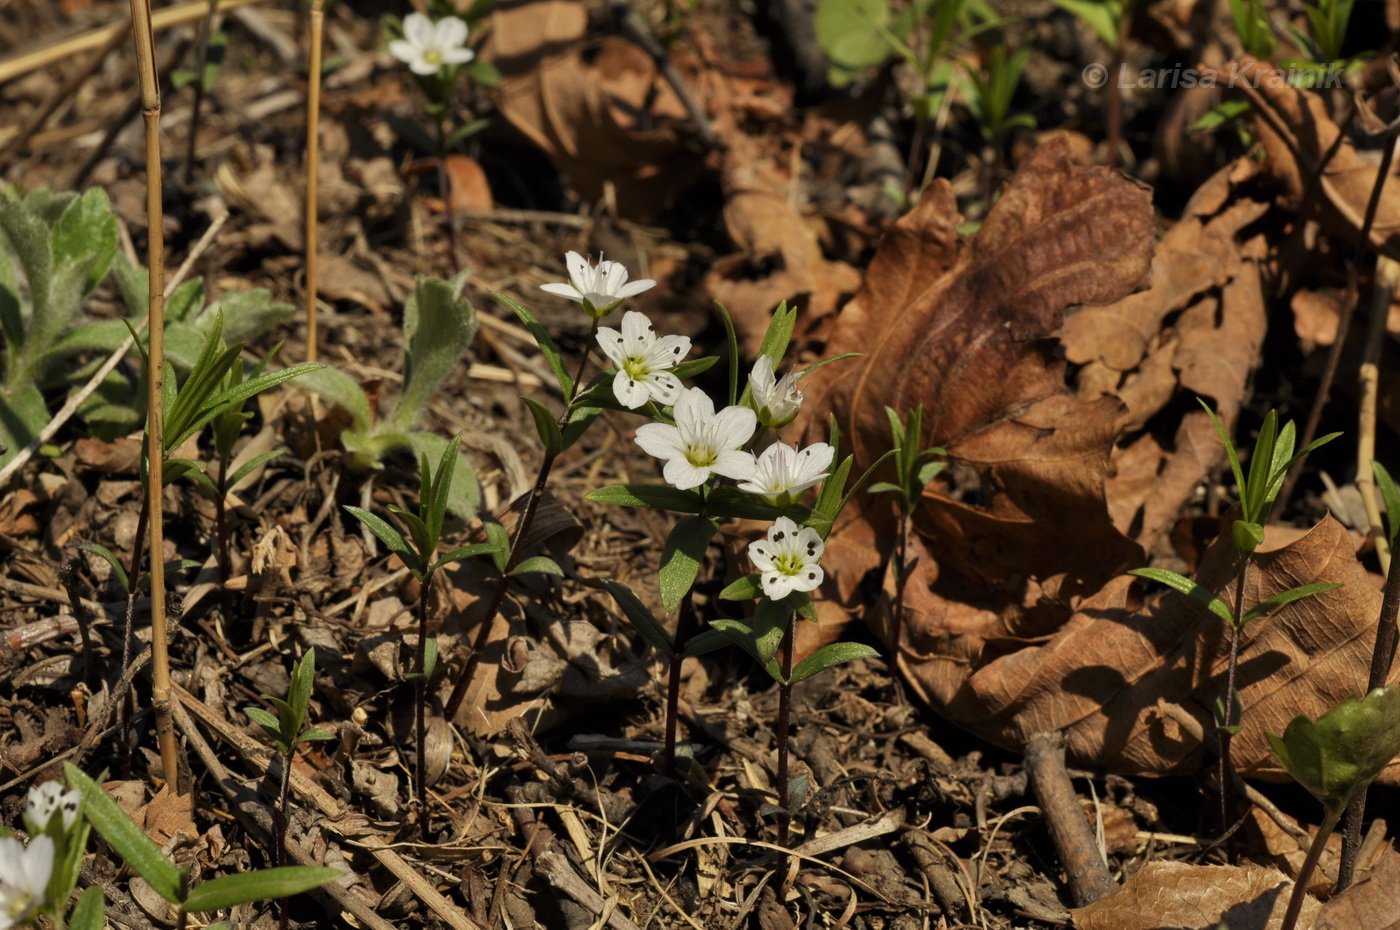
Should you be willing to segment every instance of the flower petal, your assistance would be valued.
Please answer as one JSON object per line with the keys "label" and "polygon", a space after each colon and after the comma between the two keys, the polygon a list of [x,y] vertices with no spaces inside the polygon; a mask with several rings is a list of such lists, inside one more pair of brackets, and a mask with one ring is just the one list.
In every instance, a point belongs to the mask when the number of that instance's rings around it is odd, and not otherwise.
{"label": "flower petal", "polygon": [[695,436],[701,434],[708,424],[715,416],[714,403],[702,389],[693,387],[683,392],[674,405],[675,424],[683,436]]}
{"label": "flower petal", "polygon": [[619,292],[626,282],[629,274],[621,263],[613,261],[601,261],[598,267],[595,285],[599,291],[613,297],[620,297]]}
{"label": "flower petal", "polygon": [[421,49],[431,44],[434,34],[433,22],[428,16],[415,12],[407,15],[403,21],[405,38],[416,47]]}
{"label": "flower petal", "polygon": [[791,587],[795,590],[806,592],[812,591],[820,586],[824,577],[824,570],[818,565],[808,563],[798,575],[791,576]]}
{"label": "flower petal", "polygon": [[667,424],[649,423],[636,429],[635,441],[644,452],[657,458],[666,459],[684,458],[685,446],[676,427]]}
{"label": "flower petal", "polygon": [[749,544],[748,549],[748,554],[751,562],[762,572],[772,570],[773,560],[766,547],[764,542],[760,540]]}
{"label": "flower petal", "polygon": [[455,48],[446,50],[442,52],[443,58],[443,62],[450,65],[459,64],[464,64],[473,60],[476,56],[475,51],[465,48]]}
{"label": "flower petal", "polygon": [[738,480],[751,478],[754,473],[754,458],[750,453],[738,450],[723,450],[718,452],[709,469],[715,473]]}
{"label": "flower petal", "polygon": [[749,377],[749,384],[756,404],[761,407],[769,405],[773,399],[774,378],[773,361],[767,356],[762,354],[756,362]]}
{"label": "flower petal", "polygon": [[642,279],[625,284],[616,291],[616,296],[620,298],[629,298],[641,293],[655,286],[656,282],[650,279]]}
{"label": "flower petal", "polygon": [[416,74],[427,76],[433,75],[437,73],[441,70],[441,63],[434,63],[428,62],[424,57],[420,57],[408,63],[411,71]]}
{"label": "flower petal", "polygon": [[630,409],[635,409],[644,405],[651,396],[651,392],[643,382],[635,379],[624,370],[617,373],[613,382],[613,392],[619,403]]}
{"label": "flower petal", "polygon": [[673,405],[679,397],[683,390],[683,386],[678,378],[668,371],[652,371],[644,377],[643,381],[652,399],[663,405]]}
{"label": "flower petal", "polygon": [[629,356],[644,356],[656,338],[652,322],[645,314],[635,311],[627,311],[623,316],[621,324],[622,335],[625,341],[624,346]]}
{"label": "flower petal", "polygon": [[666,481],[682,491],[701,485],[710,477],[710,470],[693,465],[683,457],[668,460],[663,469],[663,476]]}
{"label": "flower petal", "polygon": [[669,335],[658,338],[649,348],[646,358],[647,363],[650,368],[671,368],[680,363],[689,352],[691,345],[691,339],[685,336]]}
{"label": "flower petal", "polygon": [[469,33],[467,23],[458,17],[449,16],[438,21],[435,26],[434,37],[439,49],[445,53],[449,50],[459,48],[465,44]]}
{"label": "flower petal", "polygon": [[793,590],[792,577],[776,571],[768,571],[763,573],[761,583],[764,594],[775,600],[782,599]]}
{"label": "flower petal", "polygon": [[406,64],[411,64],[419,58],[419,52],[417,47],[407,40],[400,39],[391,41],[388,45],[388,50],[393,57]]}
{"label": "flower petal", "polygon": [[714,416],[712,429],[716,447],[720,449],[734,449],[740,447],[752,437],[757,424],[756,413],[749,407],[736,405],[727,407]]}
{"label": "flower petal", "polygon": [[575,251],[571,251],[566,254],[566,265],[573,285],[581,296],[588,293],[594,289],[594,271],[587,259]]}
{"label": "flower petal", "polygon": [[556,283],[540,284],[540,289],[548,293],[578,302],[582,302],[583,296],[572,284]]}
{"label": "flower petal", "polygon": [[612,363],[620,368],[625,364],[627,357],[624,346],[625,338],[619,331],[610,327],[599,326],[596,338],[603,353]]}

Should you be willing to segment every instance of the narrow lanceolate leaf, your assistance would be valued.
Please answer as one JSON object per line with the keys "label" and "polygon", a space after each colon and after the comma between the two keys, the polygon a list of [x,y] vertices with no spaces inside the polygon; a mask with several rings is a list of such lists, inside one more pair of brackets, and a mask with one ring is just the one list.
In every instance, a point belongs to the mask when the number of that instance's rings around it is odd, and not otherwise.
{"label": "narrow lanceolate leaf", "polygon": [[367,526],[389,549],[400,557],[411,570],[421,573],[423,567],[416,553],[412,552],[400,533],[380,518],[358,507],[346,504],[345,509]]}
{"label": "narrow lanceolate leaf", "polygon": [[1242,619],[1242,624],[1266,615],[1286,605],[1307,597],[1342,586],[1340,582],[1317,582],[1276,594],[1262,601],[1247,612]]}
{"label": "narrow lanceolate leaf", "polygon": [[493,297],[500,301],[513,311],[533,336],[556,378],[562,394],[566,398],[572,397],[574,384],[572,376],[568,372],[557,347],[545,329],[529,310],[510,297],[496,292],[491,292]]}
{"label": "narrow lanceolate leaf", "polygon": [[419,556],[423,558],[429,558],[437,549],[437,539],[433,536],[429,527],[418,515],[394,505],[389,505],[388,509],[398,517],[408,527],[411,538]]}
{"label": "narrow lanceolate leaf", "polygon": [[110,550],[100,544],[90,543],[81,543],[77,548],[97,554],[108,562],[112,567],[115,575],[124,591],[129,591],[130,587],[127,573],[120,561]]}
{"label": "narrow lanceolate leaf", "polygon": [[1197,399],[1211,420],[1220,438],[1229,462],[1238,488],[1241,495],[1245,494],[1246,482],[1242,467],[1231,438],[1216,414],[1203,399],[1198,397]]}
{"label": "narrow lanceolate leaf", "polygon": [[675,655],[674,643],[669,633],[656,619],[629,588],[618,582],[608,579],[599,579],[599,583],[610,594],[621,609],[624,615],[643,637],[649,643],[668,659]]}
{"label": "narrow lanceolate leaf", "polygon": [[680,655],[687,658],[707,654],[731,644],[732,640],[722,632],[716,629],[710,629],[701,631],[690,637],[681,651]]}
{"label": "narrow lanceolate leaf", "polygon": [[295,727],[291,732],[299,732],[304,722],[310,696],[314,685],[315,669],[315,650],[308,650],[294,668],[288,695],[288,703],[295,716]]}
{"label": "narrow lanceolate leaf", "polygon": [[521,396],[521,400],[527,405],[533,418],[539,437],[547,453],[551,455],[557,455],[564,449],[564,439],[553,414],[541,404],[530,398]]}
{"label": "narrow lanceolate leaf", "polygon": [[822,647],[794,666],[791,679],[792,683],[800,682],[819,672],[837,665],[861,659],[879,656],[879,651],[866,644],[850,642],[836,642]]}
{"label": "narrow lanceolate leaf", "polygon": [[1385,505],[1386,515],[1386,531],[1389,542],[1394,546],[1400,527],[1400,495],[1395,482],[1387,470],[1377,460],[1371,463],[1375,479]]}
{"label": "narrow lanceolate leaf", "polygon": [[497,546],[493,543],[479,543],[455,549],[450,551],[433,563],[432,569],[435,570],[453,562],[485,554],[494,554],[497,550]]}
{"label": "narrow lanceolate leaf", "polygon": [[677,489],[669,486],[629,484],[603,487],[589,493],[586,498],[592,502],[633,507],[647,507],[675,512],[697,514],[704,508],[704,500],[697,492]]}
{"label": "narrow lanceolate leaf", "polygon": [[101,786],[70,763],[65,763],[65,772],[68,783],[79,790],[83,797],[83,814],[111,848],[163,898],[173,904],[180,905],[185,876],[120,808]]}
{"label": "narrow lanceolate leaf", "polygon": [[70,915],[67,926],[71,930],[102,930],[105,924],[104,916],[105,901],[102,889],[94,884],[85,890]]}
{"label": "narrow lanceolate leaf", "polygon": [[744,576],[734,582],[721,591],[719,595],[720,599],[730,601],[739,601],[752,600],[762,596],[763,592],[759,582],[761,576],[757,573],[752,573]]}
{"label": "narrow lanceolate leaf", "polygon": [[274,715],[259,707],[245,707],[244,712],[251,720],[261,726],[275,742],[281,744],[286,742],[279,717]]}
{"label": "narrow lanceolate leaf", "polygon": [[498,571],[504,571],[508,560],[511,543],[508,532],[500,523],[487,521],[484,525],[489,544],[492,558]]}
{"label": "narrow lanceolate leaf", "polygon": [[1177,573],[1162,569],[1152,568],[1139,568],[1128,573],[1160,582],[1200,603],[1223,620],[1231,624],[1235,622],[1228,605],[1207,588]]}
{"label": "narrow lanceolate leaf", "polygon": [[186,913],[219,910],[257,901],[278,899],[310,890],[342,877],[343,873],[337,869],[326,866],[288,866],[227,875],[204,882],[191,891],[182,909]]}
{"label": "narrow lanceolate leaf", "polygon": [[563,577],[564,573],[561,567],[553,560],[544,556],[535,556],[522,561],[510,572],[511,576],[532,573],[543,573]]}
{"label": "narrow lanceolate leaf", "polygon": [[1270,410],[1261,426],[1249,464],[1246,486],[1241,488],[1242,504],[1246,520],[1250,522],[1261,522],[1264,517],[1265,497],[1276,445],[1278,440],[1278,418],[1276,410]]}
{"label": "narrow lanceolate leaf", "polygon": [[226,489],[233,489],[245,478],[257,469],[271,461],[285,454],[286,450],[273,450],[257,456],[238,467],[227,479],[225,485]]}
{"label": "narrow lanceolate leaf", "polygon": [[718,525],[704,517],[694,516],[682,518],[669,534],[664,546],[658,576],[658,581],[663,609],[669,614],[677,608],[684,596],[692,587],[710,542],[718,531]]}

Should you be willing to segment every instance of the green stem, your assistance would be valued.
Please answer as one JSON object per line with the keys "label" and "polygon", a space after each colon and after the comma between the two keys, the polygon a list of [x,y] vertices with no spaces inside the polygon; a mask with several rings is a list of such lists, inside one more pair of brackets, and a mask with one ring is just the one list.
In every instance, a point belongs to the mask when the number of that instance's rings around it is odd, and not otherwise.
{"label": "green stem", "polygon": [[1284,915],[1280,930],[1295,930],[1311,876],[1315,870],[1332,832],[1335,828],[1342,812],[1328,809],[1310,846],[1307,855],[1300,869]]}
{"label": "green stem", "polygon": [[[1235,771],[1231,760],[1232,728],[1237,722],[1234,717],[1237,672],[1242,625],[1244,584],[1251,558],[1246,554],[1237,578],[1234,606],[1234,621],[1230,625],[1230,647],[1224,708],[1224,728],[1220,735],[1220,768],[1222,831],[1228,832],[1234,821],[1233,787]],[[1232,864],[1236,858],[1234,837],[1231,833],[1226,845],[1227,857]]]}
{"label": "green stem", "polygon": [[687,591],[683,597],[680,605],[674,642],[674,653],[669,662],[667,696],[664,737],[663,763],[665,774],[674,774],[676,769],[676,753],[679,705],[683,660],[683,651],[689,639],[695,634],[697,625],[693,605],[693,589]]}
{"label": "green stem", "polygon": [[[462,672],[458,677],[444,710],[444,716],[449,720],[454,719],[471,684],[488,640],[490,631],[501,607],[511,572],[519,562],[527,536],[556,458],[556,454],[545,452],[536,480],[519,520],[506,563],[495,586],[485,614],[472,645],[472,651]],[[589,357],[599,323],[595,318],[573,382],[573,388],[558,422],[561,432],[568,423],[580,394],[582,376]]]}

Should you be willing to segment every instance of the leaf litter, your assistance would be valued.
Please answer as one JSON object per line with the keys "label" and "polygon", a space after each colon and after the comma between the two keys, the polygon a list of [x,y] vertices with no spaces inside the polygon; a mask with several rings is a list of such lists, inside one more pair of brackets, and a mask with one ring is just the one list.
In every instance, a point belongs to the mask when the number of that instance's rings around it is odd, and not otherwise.
{"label": "leaf litter", "polygon": [[[724,658],[688,667],[685,718],[700,766],[686,792],[653,786],[649,759],[659,733],[658,665],[598,591],[548,580],[522,586],[492,636],[482,682],[457,733],[433,730],[438,833],[428,845],[398,837],[411,791],[401,747],[413,727],[397,678],[411,661],[402,635],[420,591],[380,550],[337,518],[336,502],[399,501],[417,485],[399,465],[369,481],[334,468],[335,435],[298,401],[262,414],[301,458],[271,465],[239,509],[248,561],[233,582],[253,637],[213,620],[213,590],[203,573],[191,579],[174,648],[183,665],[194,795],[123,782],[151,832],[212,873],[262,863],[257,803],[234,785],[272,796],[270,754],[236,711],[255,694],[278,691],[295,650],[318,651],[313,717],[340,738],[298,758],[294,773],[300,854],[343,865],[353,876],[305,920],[382,919],[406,925],[679,926],[916,926],[927,920],[995,926],[1269,926],[1288,886],[1278,871],[1186,863],[1211,836],[1184,781],[1142,777],[1199,773],[1223,660],[1219,623],[1188,601],[1144,593],[1118,572],[1171,549],[1185,514],[1203,520],[1195,493],[1222,465],[1211,426],[1182,396],[1203,395],[1231,426],[1251,418],[1288,223],[1336,129],[1313,95],[1263,86],[1258,128],[1266,160],[1238,159],[1203,177],[1178,219],[1156,215],[1148,187],[1081,163],[1070,144],[1049,137],[1023,156],[974,234],[963,234],[969,179],[939,180],[888,230],[854,208],[839,221],[813,194],[822,165],[804,142],[833,125],[865,143],[863,121],[791,112],[789,86],[704,34],[672,60],[709,109],[720,149],[697,148],[688,113],[641,49],[613,36],[588,49],[582,7],[553,2],[498,6],[488,47],[504,74],[495,106],[581,197],[617,213],[554,229],[475,217],[462,241],[488,286],[523,296],[557,275],[562,251],[667,237],[668,212],[706,178],[717,188],[714,249],[680,243],[681,267],[700,288],[663,283],[654,299],[714,338],[705,300],[724,301],[751,351],[778,301],[804,303],[801,353],[863,353],[806,380],[812,410],[826,395],[862,465],[884,450],[882,406],[925,405],[925,439],[948,447],[955,466],[923,499],[897,678],[877,661],[798,688],[798,769],[810,779],[793,882],[766,848],[774,696]],[[104,758],[83,736],[105,703],[72,691],[81,671],[60,630],[73,608],[54,579],[73,542],[96,537],[129,549],[135,457],[86,439],[84,447],[32,468],[3,502],[8,682],[0,700],[6,776],[27,779],[66,750],[97,767]],[[465,162],[448,206],[429,185],[402,188],[390,137],[357,129],[353,108],[403,102],[382,74],[329,127],[322,174],[323,236],[348,264],[331,279],[330,345],[395,394],[396,328],[385,312],[412,288],[410,270],[443,263],[442,233],[421,231],[438,211],[485,213],[498,199]],[[1380,597],[1351,528],[1322,517],[1286,546],[1260,555],[1245,601],[1312,580],[1342,580],[1344,588],[1285,609],[1253,629],[1243,657],[1246,726],[1235,745],[1246,777],[1278,778],[1262,734],[1331,705],[1366,666]],[[516,428],[530,345],[503,314],[429,414],[439,431],[510,437],[468,442],[491,509],[504,513],[536,451]],[[1123,890],[1069,917],[1062,875],[1033,815],[1015,751],[1046,729],[1066,732],[1070,762],[1092,772],[1090,815],[1118,829],[1110,862]],[[540,544],[578,576],[605,571],[641,590],[664,531],[639,514],[606,513],[581,499],[592,487],[643,472],[622,425],[570,465]],[[300,185],[271,136],[237,148],[217,180],[237,216],[220,246],[222,286],[296,287]],[[871,583],[890,518],[872,498],[833,536],[819,639],[854,621],[887,631],[888,602]],[[1349,243],[1375,174],[1347,143],[1323,174],[1324,226]],[[1318,909],[1317,927],[1382,927],[1394,922],[1387,855],[1373,876]],[[443,654],[459,653],[490,584],[464,566],[444,586]],[[202,497],[172,493],[172,546],[200,553],[210,512]],[[1229,555],[1219,543],[1198,556],[1202,583],[1223,587]],[[1390,191],[1372,235],[1377,248],[1391,249]],[[143,897],[113,903],[142,920]],[[1184,916],[1164,909],[1186,898],[1198,909]],[[172,219],[197,225],[204,205]],[[922,704],[976,736],[951,731]]]}

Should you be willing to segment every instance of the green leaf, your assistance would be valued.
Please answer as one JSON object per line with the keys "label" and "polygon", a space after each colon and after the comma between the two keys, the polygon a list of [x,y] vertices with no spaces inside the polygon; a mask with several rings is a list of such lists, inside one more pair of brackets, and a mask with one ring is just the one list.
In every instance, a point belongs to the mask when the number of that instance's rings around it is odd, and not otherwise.
{"label": "green leaf", "polygon": [[1154,580],[1164,584],[1200,603],[1232,626],[1235,622],[1229,607],[1223,601],[1207,588],[1177,573],[1157,568],[1140,568],[1129,571],[1129,574]]}
{"label": "green leaf", "polygon": [[[446,499],[446,510],[462,520],[471,520],[479,510],[481,493],[477,476],[468,459],[459,454],[453,472]],[[413,431],[405,435],[409,446],[418,457],[425,455],[431,460],[441,460],[449,441],[436,434],[424,431]]]}
{"label": "green leaf", "polygon": [[1198,402],[1209,416],[1220,438],[1232,470],[1240,495],[1245,495],[1246,482],[1243,470],[1234,446],[1227,431],[1215,413],[1202,398],[1197,397]]}
{"label": "green leaf", "polygon": [[811,515],[811,509],[801,504],[791,504],[781,507],[770,503],[754,494],[740,490],[732,486],[723,485],[712,490],[705,499],[705,511],[715,518],[774,521],[778,516],[787,516],[802,525]]}
{"label": "green leaf", "polygon": [[120,585],[124,591],[131,591],[128,575],[120,560],[108,549],[100,544],[90,543],[82,543],[77,546],[78,549],[91,552],[103,558],[111,565]]}
{"label": "green leaf", "polygon": [[494,554],[497,550],[497,546],[492,542],[474,544],[452,550],[437,560],[431,567],[434,571],[450,563],[485,554]]}
{"label": "green leaf", "polygon": [[618,582],[608,579],[598,579],[598,583],[611,595],[628,620],[649,643],[668,659],[675,655],[674,641],[669,633],[656,619],[629,588]]}
{"label": "green leaf", "polygon": [[382,519],[356,506],[345,505],[345,509],[363,523],[393,552],[399,556],[415,575],[421,575],[424,567],[421,559],[408,546],[402,535]]}
{"label": "green leaf", "polygon": [[[719,356],[708,356],[702,358],[684,361],[672,368],[671,373],[680,380],[690,380],[707,371],[720,361]],[[611,383],[612,377],[607,375],[607,381]]]}
{"label": "green leaf", "polygon": [[254,901],[275,900],[310,890],[342,877],[344,873],[337,869],[326,866],[288,866],[226,875],[204,882],[191,891],[182,909],[185,912],[204,912],[229,908]]}
{"label": "green leaf", "polygon": [[884,62],[894,51],[888,36],[890,13],[887,0],[819,0],[816,11],[815,26],[818,43],[831,64],[829,80],[836,87],[843,86]]}
{"label": "green leaf", "polygon": [[574,383],[572,376],[567,371],[557,347],[547,332],[530,311],[508,296],[492,291],[492,296],[503,303],[516,314],[534,338],[554,374],[563,396],[567,399],[573,395]]}
{"label": "green leaf", "polygon": [[823,646],[795,665],[792,670],[791,681],[795,683],[806,679],[819,672],[837,665],[846,663],[860,659],[878,657],[879,651],[866,644],[850,642],[837,642]]}
{"label": "green leaf", "polygon": [[493,521],[485,521],[484,527],[489,543],[492,547],[491,554],[498,571],[503,572],[507,563],[511,546],[511,541],[508,533],[502,525]]}
{"label": "green leaf", "polygon": [[720,592],[719,599],[734,602],[756,599],[764,595],[760,584],[761,574],[753,573],[744,576],[729,585]]}
{"label": "green leaf", "polygon": [[460,362],[478,327],[475,312],[469,300],[460,293],[467,278],[465,272],[448,281],[420,275],[416,280],[414,296],[405,304],[404,327],[405,343],[404,388],[394,409],[387,419],[389,429],[406,430],[415,425],[426,408],[432,391]]}
{"label": "green leaf", "polygon": [[326,367],[304,375],[299,382],[300,386],[320,395],[350,414],[354,432],[369,434],[372,429],[371,413],[368,399],[357,381],[345,373],[333,368]]}
{"label": "green leaf", "polygon": [[234,490],[242,481],[259,468],[271,461],[285,454],[286,450],[279,449],[263,453],[240,465],[228,478],[225,486],[227,490]]}
{"label": "green leaf", "polygon": [[1266,732],[1275,755],[1287,771],[1333,813],[1340,812],[1354,796],[1378,776],[1400,751],[1400,689],[1381,688],[1372,691],[1363,699],[1351,695],[1315,721],[1303,715],[1293,718],[1281,738]]}
{"label": "green leaf", "polygon": [[69,917],[67,925],[69,930],[103,930],[105,923],[105,900],[101,886],[93,885],[85,889]]}
{"label": "green leaf", "polygon": [[1329,590],[1340,587],[1342,583],[1317,582],[1288,590],[1274,595],[1259,603],[1245,614],[1241,621],[1241,625],[1270,613],[1286,605],[1307,597]]}
{"label": "green leaf", "polygon": [[83,814],[112,849],[132,868],[146,880],[153,890],[170,903],[179,905],[186,880],[185,874],[166,858],[157,845],[123,812],[102,787],[70,763],[65,763],[65,772],[68,783],[80,791],[83,798]]}
{"label": "green leaf", "polygon": [[276,716],[259,707],[250,706],[244,708],[244,713],[255,723],[262,727],[279,746],[285,746],[289,738],[283,731],[281,720]]}
{"label": "green leaf", "polygon": [[543,556],[535,556],[522,561],[509,572],[511,576],[533,573],[542,573],[564,577],[564,572],[553,559]]}
{"label": "green leaf", "polygon": [[867,493],[871,494],[884,493],[895,493],[903,496],[905,489],[896,484],[889,482],[876,482],[867,488]]}
{"label": "green leaf", "polygon": [[437,637],[429,635],[426,639],[424,645],[424,666],[422,674],[425,679],[431,680],[436,667],[439,653]]}
{"label": "green leaf", "polygon": [[706,517],[690,516],[679,520],[667,538],[663,548],[658,575],[658,581],[663,609],[668,614],[676,610],[684,596],[692,587],[710,542],[718,531],[718,525]]}
{"label": "green leaf", "polygon": [[724,304],[715,300],[715,305],[725,329],[728,349],[728,381],[729,387],[727,397],[729,406],[737,405],[738,400],[739,362],[740,358],[738,342],[734,324],[732,318]]}
{"label": "green leaf", "polygon": [[1377,461],[1372,461],[1371,465],[1375,479],[1385,505],[1386,517],[1386,532],[1389,543],[1394,547],[1400,528],[1400,493],[1397,489],[1396,483],[1386,469]]}
{"label": "green leaf", "polygon": [[719,630],[715,629],[709,629],[698,632],[689,638],[680,653],[682,657],[692,657],[707,654],[731,644],[731,638]]}
{"label": "green leaf", "polygon": [[1254,552],[1263,541],[1265,534],[1264,529],[1260,524],[1244,520],[1235,520],[1231,527],[1231,542],[1237,551],[1246,554]]}
{"label": "green leaf", "polygon": [[287,702],[295,715],[293,728],[288,735],[292,735],[300,731],[305,721],[310,696],[313,690],[315,675],[315,653],[313,648],[308,650],[294,668],[289,688]]}
{"label": "green leaf", "polygon": [[682,513],[699,514],[705,507],[705,501],[698,492],[690,490],[680,490],[670,486],[634,484],[608,486],[593,491],[586,495],[587,500],[598,503],[632,507],[645,507]]}
{"label": "green leaf", "polygon": [[318,728],[312,728],[302,732],[298,738],[298,742],[319,741],[329,740],[338,738],[336,734],[324,729]]}
{"label": "green leaf", "polygon": [[420,559],[425,560],[432,557],[436,552],[437,540],[432,538],[430,529],[424,521],[417,515],[395,505],[389,505],[388,510],[399,518],[407,526],[415,548]]}
{"label": "green leaf", "polygon": [[521,396],[521,399],[529,409],[534,421],[540,439],[547,453],[552,456],[556,456],[563,451],[564,445],[563,437],[553,414],[541,404],[528,397]]}
{"label": "green leaf", "polygon": [[1120,24],[1123,14],[1123,0],[1053,0],[1054,5],[1069,12],[1091,28],[1108,49],[1116,50],[1120,43]]}

